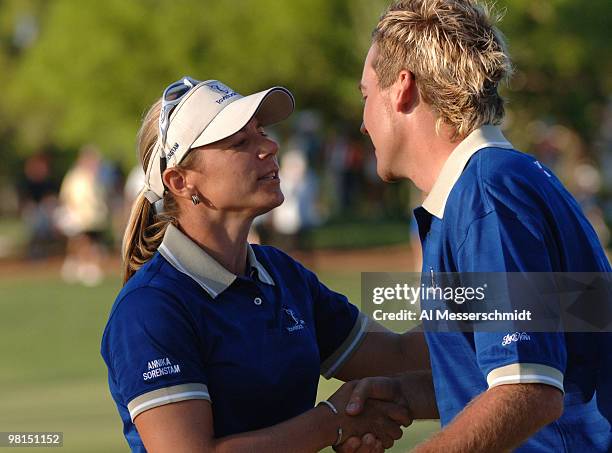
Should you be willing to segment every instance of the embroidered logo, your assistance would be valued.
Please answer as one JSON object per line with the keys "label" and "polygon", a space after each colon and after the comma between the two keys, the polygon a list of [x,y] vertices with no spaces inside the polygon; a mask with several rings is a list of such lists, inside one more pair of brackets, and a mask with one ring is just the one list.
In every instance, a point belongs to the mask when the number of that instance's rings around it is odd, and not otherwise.
{"label": "embroidered logo", "polygon": [[506,346],[513,342],[526,341],[530,340],[530,336],[527,333],[523,332],[514,332],[516,333],[508,334],[504,336],[501,345]]}
{"label": "embroidered logo", "polygon": [[215,101],[218,105],[219,104],[230,98],[239,95],[230,88],[223,84],[219,82],[212,82],[207,84],[206,84],[210,89],[219,93],[222,94],[222,97]]}
{"label": "embroidered logo", "polygon": [[304,329],[305,321],[301,319],[300,320],[298,315],[291,309],[283,307],[283,309],[292,324],[291,326],[286,327],[287,331],[292,332]]}
{"label": "embroidered logo", "polygon": [[160,376],[171,374],[177,374],[181,372],[179,364],[172,364],[168,357],[157,359],[148,362],[147,367],[148,371],[143,373],[143,380],[147,381],[148,380],[156,378]]}
{"label": "embroidered logo", "polygon": [[219,82],[213,82],[206,85],[210,87],[210,89],[217,91],[221,94],[223,95],[231,93],[231,89],[223,84]]}

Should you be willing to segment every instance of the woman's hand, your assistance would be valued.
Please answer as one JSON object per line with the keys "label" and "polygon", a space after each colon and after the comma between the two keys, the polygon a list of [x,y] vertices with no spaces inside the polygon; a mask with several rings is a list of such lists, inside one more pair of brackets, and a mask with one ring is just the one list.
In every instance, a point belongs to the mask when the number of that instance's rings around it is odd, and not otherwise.
{"label": "woman's hand", "polygon": [[[339,411],[339,422],[342,429],[342,437],[350,441],[346,448],[338,451],[379,451],[379,443],[385,448],[390,448],[396,440],[400,438],[402,434],[401,426],[408,426],[413,422],[408,409],[393,402],[372,399],[368,399],[359,415],[348,415],[344,410],[359,381],[352,381],[344,384],[329,400]],[[359,440],[359,446],[355,449],[350,447],[357,444],[357,440]],[[364,447],[368,449],[358,450]],[[352,439],[354,437],[361,439]]]}
{"label": "woman's hand", "polygon": [[373,434],[369,433],[360,438],[356,437],[351,437],[340,445],[332,448],[339,453],[383,453],[385,450],[381,440],[376,438]]}

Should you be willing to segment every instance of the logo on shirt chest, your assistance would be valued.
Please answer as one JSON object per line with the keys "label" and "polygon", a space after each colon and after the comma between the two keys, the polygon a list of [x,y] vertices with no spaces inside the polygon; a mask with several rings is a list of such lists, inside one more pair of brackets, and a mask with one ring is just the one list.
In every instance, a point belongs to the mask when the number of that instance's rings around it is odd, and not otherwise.
{"label": "logo on shirt chest", "polygon": [[285,307],[282,308],[284,315],[284,320],[283,324],[288,332],[293,332],[304,329],[305,322],[295,310]]}

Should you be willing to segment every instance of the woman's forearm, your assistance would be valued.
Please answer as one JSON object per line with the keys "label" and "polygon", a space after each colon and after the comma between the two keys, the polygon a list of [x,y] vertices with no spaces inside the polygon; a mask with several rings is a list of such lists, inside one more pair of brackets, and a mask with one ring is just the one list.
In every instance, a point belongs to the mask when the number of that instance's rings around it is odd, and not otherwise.
{"label": "woman's forearm", "polygon": [[318,406],[296,417],[268,428],[238,434],[216,439],[214,443],[214,453],[235,453],[284,452],[307,453],[316,452],[335,443],[338,436],[339,416],[333,413],[328,407]]}

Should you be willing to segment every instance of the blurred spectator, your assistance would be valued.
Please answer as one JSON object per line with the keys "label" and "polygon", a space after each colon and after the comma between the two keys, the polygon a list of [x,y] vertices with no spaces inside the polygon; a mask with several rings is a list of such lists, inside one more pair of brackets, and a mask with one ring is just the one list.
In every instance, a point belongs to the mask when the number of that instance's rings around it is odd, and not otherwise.
{"label": "blurred spectator", "polygon": [[106,198],[106,204],[109,211],[110,231],[112,235],[113,244],[120,247],[120,242],[123,236],[125,226],[124,205],[124,190],[125,182],[123,173],[120,167],[116,162],[103,160],[102,159],[99,174],[99,180]]}
{"label": "blurred spectator", "polygon": [[272,212],[272,220],[275,231],[280,234],[284,246],[288,249],[303,249],[308,248],[306,242],[308,229],[319,224],[319,218],[316,208],[318,185],[317,178],[308,166],[304,151],[293,149],[282,155],[279,177],[282,191],[285,197],[284,203]]}
{"label": "blurred spectator", "polygon": [[137,164],[128,173],[123,187],[121,217],[122,217],[121,224],[121,235],[116,236],[118,240],[122,240],[123,236],[123,232],[128,222],[131,208],[138,195],[143,189],[145,181],[145,174],[141,165]]}
{"label": "blurred spectator", "polygon": [[136,165],[129,172],[125,182],[124,189],[123,193],[124,203],[128,207],[132,205],[134,201],[142,190],[144,186],[145,180],[145,175],[141,165]]}
{"label": "blurred spectator", "polygon": [[327,195],[328,195],[329,208],[330,214],[339,214],[342,209],[345,201],[343,179],[348,150],[348,140],[341,127],[336,128],[332,128],[327,142],[325,159],[326,161],[325,170],[329,188]]}
{"label": "blurred spectator", "polygon": [[44,258],[53,253],[53,248],[59,236],[53,221],[53,214],[57,206],[56,189],[51,176],[50,157],[44,153],[40,153],[28,158],[25,162],[21,191],[22,205],[21,214],[24,226],[28,230],[27,237],[27,257],[33,259]]}
{"label": "blurred spectator", "polygon": [[344,213],[353,212],[357,210],[362,199],[362,191],[364,187],[364,180],[366,168],[365,150],[362,138],[354,138],[342,133],[333,132],[328,143],[327,152],[327,159],[329,163],[329,174],[335,195],[332,201],[336,201],[336,206],[332,207],[332,210]]}
{"label": "blurred spectator", "polygon": [[317,171],[322,164],[321,159],[322,146],[321,139],[321,120],[320,113],[313,110],[306,110],[304,111],[296,112],[294,124],[295,133],[290,139],[288,145],[288,149],[300,149],[304,154],[309,168],[312,168],[314,164]]}
{"label": "blurred spectator", "polygon": [[610,231],[606,224],[599,196],[602,184],[599,170],[592,163],[582,162],[574,167],[573,175],[574,187],[572,192],[581,206],[586,216],[595,230],[602,244],[606,247],[610,240]]}
{"label": "blurred spectator", "polygon": [[[612,96],[610,96],[606,107],[603,113],[600,127],[599,138],[597,144],[597,150],[601,159],[603,202],[603,216],[608,225],[612,225]],[[610,245],[610,240],[605,245]]]}
{"label": "blurred spectator", "polygon": [[68,239],[66,257],[61,272],[63,279],[68,282],[74,282],[79,281],[88,286],[95,286],[104,278],[101,263],[103,252],[102,238],[107,226],[109,211],[106,201],[106,189],[101,178],[102,160],[97,150],[91,146],[87,146],[82,149],[74,166],[67,173],[62,183],[60,191],[60,206],[56,212],[56,222]]}
{"label": "blurred spectator", "polygon": [[353,138],[349,141],[345,156],[344,167],[342,177],[342,197],[342,204],[345,209],[354,210],[357,206],[361,199],[361,189],[363,186],[363,178],[365,161],[364,157],[365,153],[363,142],[362,140]]}

